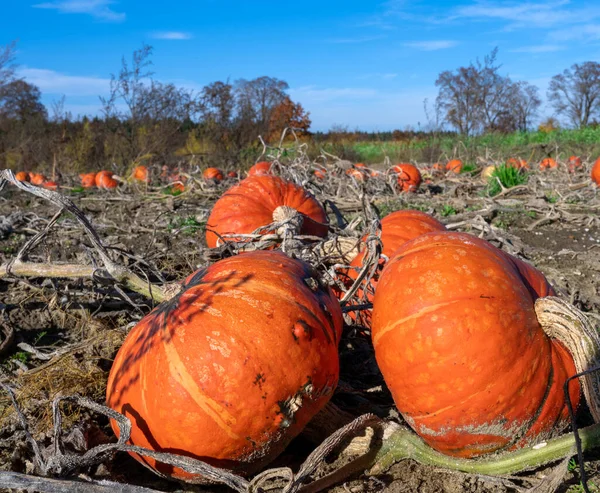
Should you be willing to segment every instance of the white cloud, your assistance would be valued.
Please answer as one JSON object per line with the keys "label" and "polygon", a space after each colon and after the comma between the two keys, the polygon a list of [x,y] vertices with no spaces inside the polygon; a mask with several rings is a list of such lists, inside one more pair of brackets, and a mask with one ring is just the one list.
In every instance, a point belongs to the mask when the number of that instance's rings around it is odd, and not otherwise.
{"label": "white cloud", "polygon": [[165,31],[163,32],[155,32],[150,36],[155,39],[168,40],[188,40],[194,37],[189,33],[177,31]]}
{"label": "white cloud", "polygon": [[512,2],[501,1],[497,2],[479,1],[472,5],[464,6],[455,10],[456,17],[480,20],[497,20],[508,21],[508,29],[523,28],[544,28],[559,27],[563,30],[569,29],[571,24],[581,24],[600,17],[600,7],[594,7],[574,8],[569,0],[556,0],[547,2]]}
{"label": "white cloud", "polygon": [[596,41],[600,39],[600,24],[586,24],[579,26],[575,29],[563,29],[552,34],[552,38],[559,41],[576,40],[591,41]]}
{"label": "white cloud", "polygon": [[104,21],[115,22],[121,22],[125,20],[126,14],[122,12],[116,12],[109,6],[116,2],[113,0],[61,0],[57,1],[47,2],[32,5],[35,8],[57,10],[58,12],[66,14],[87,14]]}
{"label": "white cloud", "polygon": [[532,54],[541,53],[546,53],[560,51],[565,49],[565,47],[560,45],[548,44],[544,44],[542,45],[538,45],[526,46],[510,50],[511,52],[520,53],[528,53]]}
{"label": "white cloud", "polygon": [[42,93],[51,94],[63,94],[66,96],[97,96],[107,94],[109,90],[110,79],[90,76],[73,76],[46,69],[31,68],[23,67],[18,70],[18,75],[25,78],[28,82],[39,87]]}
{"label": "white cloud", "polygon": [[458,45],[458,41],[446,40],[433,40],[431,41],[422,41],[410,42],[404,43],[404,46],[417,49],[423,51],[433,51],[450,48],[454,47]]}

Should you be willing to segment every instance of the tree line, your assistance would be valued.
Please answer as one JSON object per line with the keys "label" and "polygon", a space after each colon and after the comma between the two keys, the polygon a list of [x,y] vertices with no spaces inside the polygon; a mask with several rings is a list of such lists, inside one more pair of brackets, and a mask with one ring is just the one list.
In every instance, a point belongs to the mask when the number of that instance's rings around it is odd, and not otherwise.
{"label": "tree line", "polygon": [[[496,48],[481,61],[440,73],[436,81],[438,94],[432,109],[425,103],[428,124],[426,129],[368,133],[335,126],[328,132],[310,133],[310,116],[299,103],[291,101],[286,81],[267,76],[246,80],[212,82],[197,92],[155,79],[152,70],[152,47],[145,45],[133,52],[130,60],[122,58],[118,73],[111,75],[108,94],[100,98],[101,110],[98,116],[75,117],[66,111],[64,97],[52,103],[48,110],[41,102],[41,93],[39,88],[18,76],[15,63],[16,43],[11,43],[0,48],[0,166],[27,169],[58,163],[61,169],[80,171],[108,165],[117,171],[124,171],[133,165],[148,162],[168,164],[181,159],[198,164],[207,159],[234,164],[254,158],[262,147],[258,137],[267,142],[277,142],[285,128],[292,127],[300,138],[310,136],[316,142],[337,142],[351,137],[355,140],[409,140],[426,137],[428,132],[445,133],[454,132],[466,136],[492,132],[506,133],[529,130],[538,116],[542,103],[537,87],[525,81],[515,81],[501,73]],[[556,116],[576,127],[595,126],[600,118],[600,63],[590,61],[573,65],[551,79],[546,97]]]}

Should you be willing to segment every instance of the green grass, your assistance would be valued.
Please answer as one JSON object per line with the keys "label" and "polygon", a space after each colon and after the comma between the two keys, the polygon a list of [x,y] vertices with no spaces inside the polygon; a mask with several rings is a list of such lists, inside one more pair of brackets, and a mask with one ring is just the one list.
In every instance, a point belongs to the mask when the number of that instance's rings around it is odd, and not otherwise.
{"label": "green grass", "polygon": [[501,183],[504,188],[511,188],[515,186],[521,185],[526,183],[528,178],[527,174],[510,166],[504,165],[496,167],[496,168],[488,181],[487,192],[488,196],[494,196],[502,191]]}
{"label": "green grass", "polygon": [[452,206],[448,204],[445,204],[442,208],[440,212],[441,216],[446,217],[453,215],[457,213],[456,209]]}
{"label": "green grass", "polygon": [[172,219],[167,227],[168,231],[171,232],[175,230],[179,230],[185,234],[191,235],[195,233],[204,229],[205,223],[199,221],[193,216],[183,217],[177,216]]}

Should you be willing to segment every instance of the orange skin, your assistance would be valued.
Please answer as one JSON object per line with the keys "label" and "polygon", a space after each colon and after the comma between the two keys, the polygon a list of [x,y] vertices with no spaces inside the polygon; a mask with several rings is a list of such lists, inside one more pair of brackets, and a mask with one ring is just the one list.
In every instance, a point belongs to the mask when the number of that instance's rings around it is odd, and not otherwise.
{"label": "orange skin", "polygon": [[594,183],[599,186],[600,186],[600,158],[598,158],[595,162],[592,168],[591,173],[591,178]]}
{"label": "orange skin", "polygon": [[434,163],[431,168],[432,172],[435,173],[441,172],[444,171],[444,167],[439,163]]}
{"label": "orange skin", "polygon": [[392,172],[397,174],[398,183],[402,191],[415,192],[419,187],[422,181],[421,173],[414,165],[407,163],[402,163],[391,168]]}
{"label": "orange skin", "polygon": [[576,156],[570,156],[570,157],[567,163],[569,173],[573,173],[577,171],[577,170],[582,169],[582,162],[580,157]]}
{"label": "orange skin", "polygon": [[318,179],[323,180],[321,179],[325,179],[326,175],[326,170],[321,168],[320,168],[313,171],[313,175]]}
{"label": "orange skin", "polygon": [[558,167],[557,162],[552,158],[544,158],[540,163],[540,170],[553,169]]}
{"label": "orange skin", "polygon": [[232,178],[236,178],[238,177],[238,173],[235,171],[229,171],[227,174],[228,177]]}
{"label": "orange skin", "polygon": [[[429,232],[442,231],[446,229],[444,225],[431,216],[423,212],[414,210],[401,210],[389,214],[381,220],[381,229],[382,255],[389,257],[406,242]],[[356,268],[346,271],[349,278],[348,288],[357,277],[366,253],[362,251],[351,261],[350,266]],[[379,277],[385,266],[385,259],[380,258],[377,271],[369,283],[370,287],[366,294],[366,300],[371,303],[374,296],[370,293],[375,292]],[[367,327],[371,327],[371,310],[360,310],[360,316],[361,324]],[[349,312],[353,321],[357,312]],[[364,288],[360,288],[357,295],[361,296]]]}
{"label": "orange skin", "polygon": [[[398,250],[381,275],[374,299],[372,330],[376,359],[399,410],[410,425],[430,446],[447,455],[470,458],[500,450],[520,448],[545,439],[568,425],[569,417],[562,389],[567,378],[576,373],[572,357],[562,344],[547,337],[538,324],[534,309],[537,287],[548,285],[537,278],[531,285],[506,254],[485,241],[464,233],[441,232],[426,234],[406,243]],[[580,385],[574,381],[570,386],[570,398],[576,408],[580,402]],[[531,275],[536,270],[525,265],[524,271]]]}
{"label": "orange skin", "polygon": [[249,176],[272,175],[274,174],[271,168],[272,163],[264,161],[263,162],[259,162],[254,165],[249,169],[248,174]]}
{"label": "orange skin", "polygon": [[506,163],[507,165],[516,169],[529,169],[529,166],[526,160],[521,159],[509,158]]}
{"label": "orange skin", "polygon": [[47,179],[43,174],[30,172],[29,175],[30,180],[33,185],[39,186],[43,185],[43,183],[47,181]]}
{"label": "orange skin", "polygon": [[104,170],[97,173],[95,179],[95,183],[98,188],[103,189],[113,189],[117,187],[119,183],[113,178],[114,172]]}
{"label": "orange skin", "polygon": [[366,170],[363,164],[363,168],[359,166],[357,169],[356,164],[355,166],[346,170],[346,175],[347,175],[354,178],[359,181],[364,181],[367,177]]}
{"label": "orange skin", "polygon": [[249,234],[261,227],[269,225],[273,222],[273,212],[279,206],[288,206],[293,208],[304,215],[304,219],[300,234],[326,237],[328,230],[328,220],[325,212],[321,205],[310,193],[300,186],[276,176],[265,175],[248,177],[232,187],[221,196],[215,204],[208,219],[206,230],[206,240],[209,248],[213,248],[222,242],[217,235],[232,234]]}
{"label": "orange skin", "polygon": [[96,186],[96,173],[92,172],[88,173],[80,174],[79,176],[81,180],[81,186],[86,189],[93,188]]}
{"label": "orange skin", "polygon": [[219,182],[223,180],[224,176],[223,177],[223,173],[220,169],[212,167],[211,168],[207,168],[203,173],[203,178],[208,181],[209,180],[213,180],[217,182]]}
{"label": "orange skin", "polygon": [[[280,252],[258,251],[227,258],[194,273],[186,279],[183,291],[170,301],[163,302],[132,329],[115,358],[107,384],[107,405],[131,418],[132,425],[131,443],[154,450],[190,456],[241,474],[250,474],[275,458],[329,400],[337,384],[339,372],[338,346],[343,326],[340,305],[329,288],[322,284],[310,285],[305,281],[316,277],[311,267]],[[179,469],[131,453],[134,458],[152,468],[177,479],[188,479],[194,476]],[[301,404],[292,417],[286,404],[296,396],[301,396]],[[114,432],[119,434],[116,424],[111,422]]]}
{"label": "orange skin", "polygon": [[54,181],[44,181],[46,182],[42,183],[42,187],[51,190],[57,190],[58,188],[58,183]]}
{"label": "orange skin", "polygon": [[133,169],[132,176],[135,180],[142,182],[147,183],[149,182],[149,171],[147,167],[142,165],[140,165]]}
{"label": "orange skin", "polygon": [[451,171],[457,174],[461,172],[463,166],[463,162],[459,159],[454,159],[449,161],[446,165],[446,171]]}
{"label": "orange skin", "polygon": [[19,171],[21,172],[17,172],[15,175],[16,180],[22,182],[30,182],[30,178],[29,173],[24,171]]}

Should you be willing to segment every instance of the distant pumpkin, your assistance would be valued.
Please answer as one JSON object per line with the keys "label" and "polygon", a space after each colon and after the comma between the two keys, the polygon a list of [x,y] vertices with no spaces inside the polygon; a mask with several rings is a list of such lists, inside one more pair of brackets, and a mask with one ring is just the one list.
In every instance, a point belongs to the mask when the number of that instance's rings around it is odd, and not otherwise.
{"label": "distant pumpkin", "polygon": [[58,183],[54,181],[44,181],[46,182],[42,183],[42,187],[51,190],[57,190],[58,188]]}
{"label": "distant pumpkin", "polygon": [[236,178],[238,177],[238,173],[237,172],[232,170],[227,173],[227,177],[232,178]]}
{"label": "distant pumpkin", "polygon": [[398,184],[402,191],[413,192],[418,189],[422,181],[421,173],[414,165],[407,163],[400,163],[389,170],[398,176],[397,177]]}
{"label": "distant pumpkin", "polygon": [[30,180],[29,173],[24,171],[19,171],[21,172],[17,172],[15,176],[16,180],[22,182],[30,182]]}
{"label": "distant pumpkin", "polygon": [[510,158],[506,161],[507,166],[517,169],[529,169],[529,165],[528,165],[527,161],[526,161],[522,159]]}
{"label": "distant pumpkin", "polygon": [[569,159],[567,163],[568,170],[570,173],[574,173],[578,170],[582,169],[582,161],[580,157],[574,155],[569,157]]}
{"label": "distant pumpkin", "polygon": [[113,189],[117,187],[118,183],[113,177],[114,173],[110,171],[104,170],[97,173],[95,179],[96,186],[101,189]]}
{"label": "distant pumpkin", "polygon": [[540,162],[540,168],[541,170],[552,169],[557,168],[557,163],[555,159],[549,157],[544,159]]}
{"label": "distant pumpkin", "polygon": [[96,174],[95,172],[92,172],[88,173],[80,174],[79,176],[81,180],[81,186],[86,189],[93,188],[96,186]]}
{"label": "distant pumpkin", "polygon": [[33,185],[40,186],[45,182],[47,181],[47,179],[43,174],[31,172],[30,171],[29,176],[30,180]]}
{"label": "distant pumpkin", "polygon": [[313,175],[318,179],[321,180],[325,179],[326,175],[326,169],[322,167],[319,167],[313,171]]}
{"label": "distant pumpkin", "polygon": [[133,171],[132,175],[134,179],[141,182],[148,183],[149,181],[149,171],[147,167],[142,165],[138,165],[140,166],[135,167]]}
{"label": "distant pumpkin", "polygon": [[249,176],[272,175],[274,174],[272,168],[272,163],[266,161],[262,161],[257,163],[250,168],[248,172]]}
{"label": "distant pumpkin", "polygon": [[591,178],[594,183],[599,186],[600,186],[600,158],[598,158],[595,162],[592,168],[591,173]]}
{"label": "distant pumpkin", "polygon": [[219,169],[214,167],[210,167],[203,171],[203,178],[208,181],[208,180],[212,180],[218,183],[219,182],[223,180],[224,176],[223,177],[223,172]]}
{"label": "distant pumpkin", "polygon": [[463,162],[459,159],[451,159],[446,165],[446,171],[451,171],[457,174],[461,172],[463,166]]}

